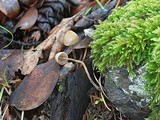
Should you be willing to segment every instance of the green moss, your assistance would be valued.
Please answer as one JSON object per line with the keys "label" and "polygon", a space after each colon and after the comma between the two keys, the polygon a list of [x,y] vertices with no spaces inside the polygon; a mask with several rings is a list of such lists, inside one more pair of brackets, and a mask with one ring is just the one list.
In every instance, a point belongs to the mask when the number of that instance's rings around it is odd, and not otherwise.
{"label": "green moss", "polygon": [[153,117],[155,112],[157,118],[160,117],[160,60],[160,0],[135,0],[127,3],[124,7],[120,7],[112,12],[108,19],[102,22],[97,26],[93,37],[94,41],[90,45],[92,49],[92,56],[94,63],[102,73],[107,67],[112,67],[112,68],[116,66],[121,67],[126,67],[130,73],[134,73],[134,67],[137,67],[142,64],[147,64],[146,69],[147,73],[146,76],[147,82],[146,86],[147,90],[151,93],[152,98],[151,99],[151,104],[150,106],[153,111],[151,115]]}

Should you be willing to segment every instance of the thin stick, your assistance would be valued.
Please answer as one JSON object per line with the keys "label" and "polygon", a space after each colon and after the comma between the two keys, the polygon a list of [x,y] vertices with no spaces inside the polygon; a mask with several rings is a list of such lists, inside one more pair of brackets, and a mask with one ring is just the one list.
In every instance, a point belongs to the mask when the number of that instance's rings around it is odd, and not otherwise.
{"label": "thin stick", "polygon": [[96,0],[97,4],[99,5],[101,9],[105,9],[104,8],[100,2],[99,0]]}
{"label": "thin stick", "polygon": [[104,89],[101,83],[101,77],[99,77],[99,80],[97,79],[95,74],[93,72],[93,75],[101,90],[101,91],[105,97],[109,100],[109,99],[105,92],[104,93]]}
{"label": "thin stick", "polygon": [[86,57],[88,50],[86,47],[84,53],[82,60],[83,62]]}
{"label": "thin stick", "polygon": [[73,61],[79,63],[83,65],[81,66],[83,66],[88,78],[94,87],[98,90],[100,90],[99,86],[95,84],[91,77],[87,68],[83,61],[77,60],[70,58],[65,58],[63,57],[62,59]]}
{"label": "thin stick", "polygon": [[109,111],[111,111],[111,110],[108,106],[105,100],[102,92],[100,92],[100,94],[104,104]]}
{"label": "thin stick", "polygon": [[121,0],[118,0],[118,1],[115,7],[116,9],[119,5]]}
{"label": "thin stick", "polygon": [[109,4],[111,1],[112,0],[108,0],[106,4]]}
{"label": "thin stick", "polygon": [[2,117],[2,120],[3,120],[5,116],[9,106],[8,103],[5,107]]}
{"label": "thin stick", "polygon": [[[85,61],[84,60],[86,57],[88,50],[86,47],[81,61]],[[81,65],[80,66],[81,68]]]}

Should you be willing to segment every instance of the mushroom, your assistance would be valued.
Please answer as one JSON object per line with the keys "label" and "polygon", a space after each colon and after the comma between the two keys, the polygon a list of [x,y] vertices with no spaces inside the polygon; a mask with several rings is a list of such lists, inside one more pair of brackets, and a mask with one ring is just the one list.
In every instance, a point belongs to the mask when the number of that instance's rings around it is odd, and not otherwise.
{"label": "mushroom", "polygon": [[55,59],[58,64],[63,65],[67,63],[68,59],[65,59],[69,57],[68,56],[65,52],[59,52],[55,55]]}
{"label": "mushroom", "polygon": [[79,43],[79,37],[76,33],[71,30],[70,30],[66,32],[64,36],[63,43],[65,46],[71,46],[77,43],[78,41]]}
{"label": "mushroom", "polygon": [[70,30],[66,32],[64,36],[63,43],[65,46],[71,46],[72,53],[74,58],[76,58],[76,56],[75,52],[73,48],[73,45],[79,42],[79,37],[76,33],[71,30]]}
{"label": "mushroom", "polygon": [[70,58],[68,58],[68,55],[64,52],[58,52],[55,56],[55,61],[61,65],[65,65],[63,64],[67,63],[68,60],[71,61],[82,64],[82,66],[83,66],[88,78],[94,87],[98,90],[100,89],[94,82],[91,77],[86,66],[83,61],[78,60]]}

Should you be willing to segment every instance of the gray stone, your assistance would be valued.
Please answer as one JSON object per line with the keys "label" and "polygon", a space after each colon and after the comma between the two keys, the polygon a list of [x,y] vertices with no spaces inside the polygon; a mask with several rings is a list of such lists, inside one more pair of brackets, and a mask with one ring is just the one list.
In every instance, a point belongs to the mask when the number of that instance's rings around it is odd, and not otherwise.
{"label": "gray stone", "polygon": [[105,91],[108,97],[113,104],[120,112],[126,116],[127,117],[132,119],[130,120],[142,120],[147,117],[148,117],[149,113],[149,107],[148,109],[150,99],[149,98],[149,93],[148,95],[144,87],[146,79],[145,81],[144,77],[145,71],[143,70],[143,66],[136,71],[137,76],[131,76],[125,68],[120,68],[110,69],[106,72],[105,79],[105,86],[104,84]]}

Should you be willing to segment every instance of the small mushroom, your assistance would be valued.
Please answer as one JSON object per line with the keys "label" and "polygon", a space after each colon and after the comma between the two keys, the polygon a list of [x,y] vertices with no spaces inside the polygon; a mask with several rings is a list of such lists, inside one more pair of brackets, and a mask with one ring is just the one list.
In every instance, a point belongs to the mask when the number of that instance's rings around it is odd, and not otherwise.
{"label": "small mushroom", "polygon": [[76,33],[71,30],[69,30],[69,32],[68,30],[64,36],[63,43],[65,46],[71,46],[77,43],[78,41],[79,43],[79,37]]}
{"label": "small mushroom", "polygon": [[67,63],[68,60],[63,58],[68,58],[68,55],[64,52],[60,52],[55,55],[55,59],[58,64],[63,65],[66,63]]}
{"label": "small mushroom", "polygon": [[88,78],[94,87],[98,90],[100,89],[99,86],[96,85],[92,79],[86,66],[84,62],[82,61],[70,58],[68,58],[68,55],[64,52],[60,52],[56,54],[55,57],[55,61],[61,65],[65,65],[63,64],[67,63],[68,60],[71,61],[82,64],[82,66],[83,66]]}

